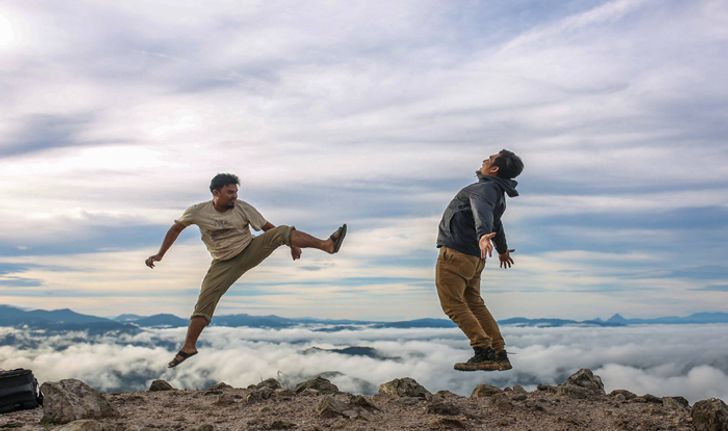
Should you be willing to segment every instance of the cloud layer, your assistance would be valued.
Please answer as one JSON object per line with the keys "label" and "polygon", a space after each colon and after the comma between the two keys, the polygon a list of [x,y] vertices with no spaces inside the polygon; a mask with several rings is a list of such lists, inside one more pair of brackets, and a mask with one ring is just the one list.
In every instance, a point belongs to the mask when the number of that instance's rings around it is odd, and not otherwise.
{"label": "cloud layer", "polygon": [[[496,373],[463,373],[452,370],[453,363],[468,358],[472,353],[457,329],[374,329],[363,327],[348,330],[320,331],[326,327],[303,327],[279,330],[213,327],[205,331],[198,356],[176,369],[168,370],[166,365],[184,335],[184,329],[150,329],[135,335],[111,334],[93,336],[82,333],[49,334],[0,327],[0,368],[31,368],[42,382],[76,377],[103,391],[145,390],[153,379],[163,378],[179,388],[203,388],[220,381],[242,388],[273,376],[290,385],[321,373],[328,373],[341,390],[359,393],[375,393],[377,385],[395,378],[411,376],[432,391],[446,389],[467,396],[477,383],[488,383],[502,387],[520,384],[533,391],[538,383],[559,384],[579,368],[590,368],[603,379],[607,391],[622,388],[641,394],[649,393],[659,396],[684,396],[693,402],[710,397],[728,398],[728,340],[725,325],[649,325],[623,328],[528,328],[504,327],[504,333],[514,370]],[[351,346],[373,347],[386,360],[327,352],[303,353],[310,347],[329,349]]]}

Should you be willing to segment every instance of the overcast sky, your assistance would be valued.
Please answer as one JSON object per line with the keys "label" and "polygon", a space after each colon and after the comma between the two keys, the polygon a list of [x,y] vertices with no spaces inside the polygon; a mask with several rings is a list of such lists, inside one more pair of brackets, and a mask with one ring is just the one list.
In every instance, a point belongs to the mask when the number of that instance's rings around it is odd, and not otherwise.
{"label": "overcast sky", "polygon": [[98,315],[172,313],[189,316],[210,259],[195,227],[188,228],[154,271],[144,267],[143,260],[156,251],[168,227],[189,205],[209,199],[208,180],[218,172],[236,172],[242,179],[240,198],[254,205],[273,224],[289,224],[323,238],[344,222],[351,229],[340,254],[332,256],[309,250],[294,264],[284,248],[238,282],[221,302],[218,312],[397,320],[442,315],[434,290],[435,240],[439,216],[458,189],[472,182],[482,159],[504,147],[517,152],[527,165],[518,182],[521,196],[509,200],[504,222],[510,247],[517,249],[512,270],[487,264],[482,291],[496,318],[511,316],[589,318],[619,312],[627,316],[683,315],[696,311],[728,311],[728,83],[728,1],[439,1],[254,2],[140,1],[122,2],[5,0],[0,7],[0,303],[37,308],[69,308]]}

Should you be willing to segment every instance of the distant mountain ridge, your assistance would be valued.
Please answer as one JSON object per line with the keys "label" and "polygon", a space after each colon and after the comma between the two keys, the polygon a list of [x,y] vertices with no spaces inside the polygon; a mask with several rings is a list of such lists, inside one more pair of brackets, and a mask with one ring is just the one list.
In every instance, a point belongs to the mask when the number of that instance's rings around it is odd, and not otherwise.
{"label": "distant mountain ridge", "polygon": [[[123,314],[111,319],[77,313],[69,309],[51,310],[26,310],[6,305],[0,305],[0,326],[27,327],[40,329],[63,330],[80,330],[136,332],[141,328],[160,327],[186,327],[189,320],[170,314],[158,314],[150,316],[142,316],[134,314]],[[404,321],[389,322],[306,318],[287,318],[274,315],[258,316],[242,314],[216,316],[213,322],[215,326],[274,328],[288,328],[303,325],[321,327],[313,329],[327,332],[340,329],[353,329],[357,326],[366,326],[374,328],[398,328],[402,329],[421,328],[447,328],[454,327],[454,323],[447,319],[426,318]],[[499,324],[526,327],[594,326],[611,327],[644,324],[691,324],[728,323],[728,312],[697,312],[685,317],[673,316],[653,318],[626,318],[618,313],[605,320],[598,318],[582,321],[553,318],[535,318],[516,317],[500,320]]]}
{"label": "distant mountain ridge", "polygon": [[40,329],[47,329],[60,331],[77,330],[89,330],[95,332],[119,331],[128,332],[139,332],[138,326],[116,321],[111,319],[77,313],[69,309],[49,310],[36,310],[26,311],[15,307],[4,305],[0,305],[0,326],[4,326],[21,327],[25,326]]}

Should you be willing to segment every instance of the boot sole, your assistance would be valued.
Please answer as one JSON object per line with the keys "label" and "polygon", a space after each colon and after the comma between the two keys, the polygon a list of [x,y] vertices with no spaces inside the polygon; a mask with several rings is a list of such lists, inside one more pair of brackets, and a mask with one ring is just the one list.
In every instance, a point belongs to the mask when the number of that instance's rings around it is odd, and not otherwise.
{"label": "boot sole", "polygon": [[509,361],[508,363],[483,363],[477,364],[457,363],[454,365],[454,369],[460,371],[504,371],[512,369],[512,366]]}
{"label": "boot sole", "polygon": [[459,363],[454,364],[454,369],[460,371],[499,371],[500,367],[496,364],[475,364]]}

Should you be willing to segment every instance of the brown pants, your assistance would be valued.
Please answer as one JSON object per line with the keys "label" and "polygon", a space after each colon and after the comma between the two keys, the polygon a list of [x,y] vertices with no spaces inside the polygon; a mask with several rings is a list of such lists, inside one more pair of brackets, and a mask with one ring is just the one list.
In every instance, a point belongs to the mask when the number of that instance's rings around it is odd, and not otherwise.
{"label": "brown pants", "polygon": [[478,257],[466,254],[444,246],[440,250],[436,265],[436,272],[435,281],[441,306],[446,315],[457,324],[469,339],[471,347],[491,347],[498,351],[504,349],[505,344],[497,323],[486,307],[480,292],[480,284],[481,274],[485,265],[485,260]]}
{"label": "brown pants", "polygon": [[227,260],[213,260],[209,269],[202,283],[201,291],[192,317],[200,316],[206,318],[209,322],[220,299],[229,288],[236,281],[246,272],[259,264],[281,245],[290,245],[290,238],[291,232],[294,228],[284,225],[280,225],[254,238],[246,248],[236,256]]}

